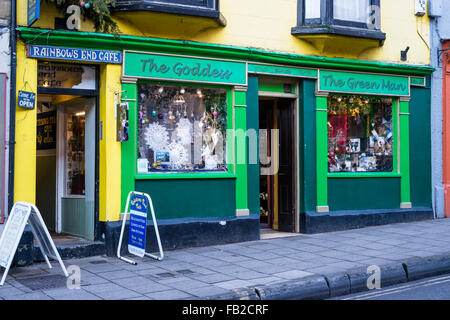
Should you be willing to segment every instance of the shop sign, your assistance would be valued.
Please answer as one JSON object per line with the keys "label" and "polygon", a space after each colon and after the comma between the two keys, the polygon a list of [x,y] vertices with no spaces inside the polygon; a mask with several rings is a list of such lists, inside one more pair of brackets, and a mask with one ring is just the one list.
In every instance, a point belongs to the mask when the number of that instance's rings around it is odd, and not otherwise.
{"label": "shop sign", "polygon": [[124,55],[123,76],[127,77],[182,81],[215,83],[219,84],[236,85],[247,85],[247,64],[244,62],[224,60],[219,60],[181,56],[159,55],[157,54],[125,51]]}
{"label": "shop sign", "polygon": [[20,90],[18,93],[18,106],[21,108],[30,109],[34,109],[35,107],[36,94],[31,92],[23,91]]}
{"label": "shop sign", "polygon": [[312,78],[317,78],[317,73],[318,73],[317,69],[311,69],[294,67],[286,66],[268,65],[262,64],[255,64],[249,63],[248,68],[248,72],[251,73],[263,74],[278,75],[295,77]]}
{"label": "shop sign", "polygon": [[130,253],[140,257],[144,257],[145,253],[146,236],[147,216],[148,204],[145,197],[142,195],[134,194],[131,199],[130,204],[129,236],[128,243],[128,250]]}
{"label": "shop sign", "polygon": [[56,149],[56,111],[49,112],[41,113],[37,114],[37,150]]}
{"label": "shop sign", "polygon": [[27,26],[30,27],[33,23],[39,19],[40,15],[40,0],[28,0],[27,7]]}
{"label": "shop sign", "polygon": [[410,77],[410,82],[411,86],[425,87],[426,85],[426,78],[424,77]]}
{"label": "shop sign", "polygon": [[409,85],[409,77],[375,74],[353,73],[336,71],[320,70],[319,73],[318,90],[328,92],[356,93],[361,94],[396,96],[410,96]]}
{"label": "shop sign", "polygon": [[122,63],[122,53],[118,51],[101,50],[59,47],[37,45],[27,45],[27,57],[32,58],[52,59],[77,61],[90,62],[105,63],[118,64]]}

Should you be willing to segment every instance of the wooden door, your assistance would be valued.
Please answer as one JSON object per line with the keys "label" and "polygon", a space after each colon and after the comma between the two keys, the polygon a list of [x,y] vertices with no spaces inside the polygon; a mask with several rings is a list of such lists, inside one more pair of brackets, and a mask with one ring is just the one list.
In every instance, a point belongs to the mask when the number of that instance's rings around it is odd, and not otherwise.
{"label": "wooden door", "polygon": [[287,99],[279,99],[277,106],[277,118],[279,133],[279,153],[278,188],[278,219],[279,231],[291,232],[295,232],[295,223],[294,219],[295,215],[295,195],[294,197],[295,184],[294,157],[295,153],[294,144],[295,140],[293,100]]}

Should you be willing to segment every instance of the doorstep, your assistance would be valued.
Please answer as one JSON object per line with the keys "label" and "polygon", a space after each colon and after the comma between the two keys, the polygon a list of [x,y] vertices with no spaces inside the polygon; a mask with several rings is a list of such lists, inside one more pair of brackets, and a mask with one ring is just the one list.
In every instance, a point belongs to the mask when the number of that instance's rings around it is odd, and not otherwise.
{"label": "doorstep", "polygon": [[[52,235],[52,238],[62,259],[81,258],[101,255],[105,254],[105,246],[104,242],[98,241],[91,241],[76,237],[68,236]],[[44,257],[43,257],[39,247],[34,239],[34,251],[33,255],[34,257],[33,261],[44,261]]]}

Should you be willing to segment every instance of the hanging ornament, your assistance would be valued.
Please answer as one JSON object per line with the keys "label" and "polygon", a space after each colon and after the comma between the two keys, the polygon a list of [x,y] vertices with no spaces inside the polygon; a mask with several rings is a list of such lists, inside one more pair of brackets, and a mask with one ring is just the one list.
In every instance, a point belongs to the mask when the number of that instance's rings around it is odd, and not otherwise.
{"label": "hanging ornament", "polygon": [[165,116],[161,113],[159,113],[158,116],[159,119],[163,119],[164,117]]}
{"label": "hanging ornament", "polygon": [[157,114],[157,113],[154,109],[152,112],[152,116],[156,116]]}
{"label": "hanging ornament", "polygon": [[83,1],[81,1],[80,4],[81,7],[84,7],[85,6],[85,2]]}
{"label": "hanging ornament", "polygon": [[89,1],[89,2],[85,4],[85,8],[88,9],[90,8],[90,0]]}

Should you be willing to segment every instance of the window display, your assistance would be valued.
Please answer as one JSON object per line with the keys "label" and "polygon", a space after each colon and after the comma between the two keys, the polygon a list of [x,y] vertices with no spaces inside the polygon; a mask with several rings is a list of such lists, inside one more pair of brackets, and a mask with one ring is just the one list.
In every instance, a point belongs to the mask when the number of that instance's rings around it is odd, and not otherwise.
{"label": "window display", "polygon": [[388,98],[381,98],[357,96],[347,96],[333,95],[328,98],[328,164],[329,172],[393,172],[393,160],[394,140],[392,99]]}
{"label": "window display", "polygon": [[85,195],[85,119],[85,112],[83,111],[78,112],[67,115],[66,122],[67,141],[66,148],[66,196]]}
{"label": "window display", "polygon": [[138,89],[138,108],[137,112],[138,132],[138,152],[137,167],[138,173],[149,173],[158,172],[227,171],[226,156],[227,104],[227,89],[173,86],[164,86],[149,84],[139,84]]}

